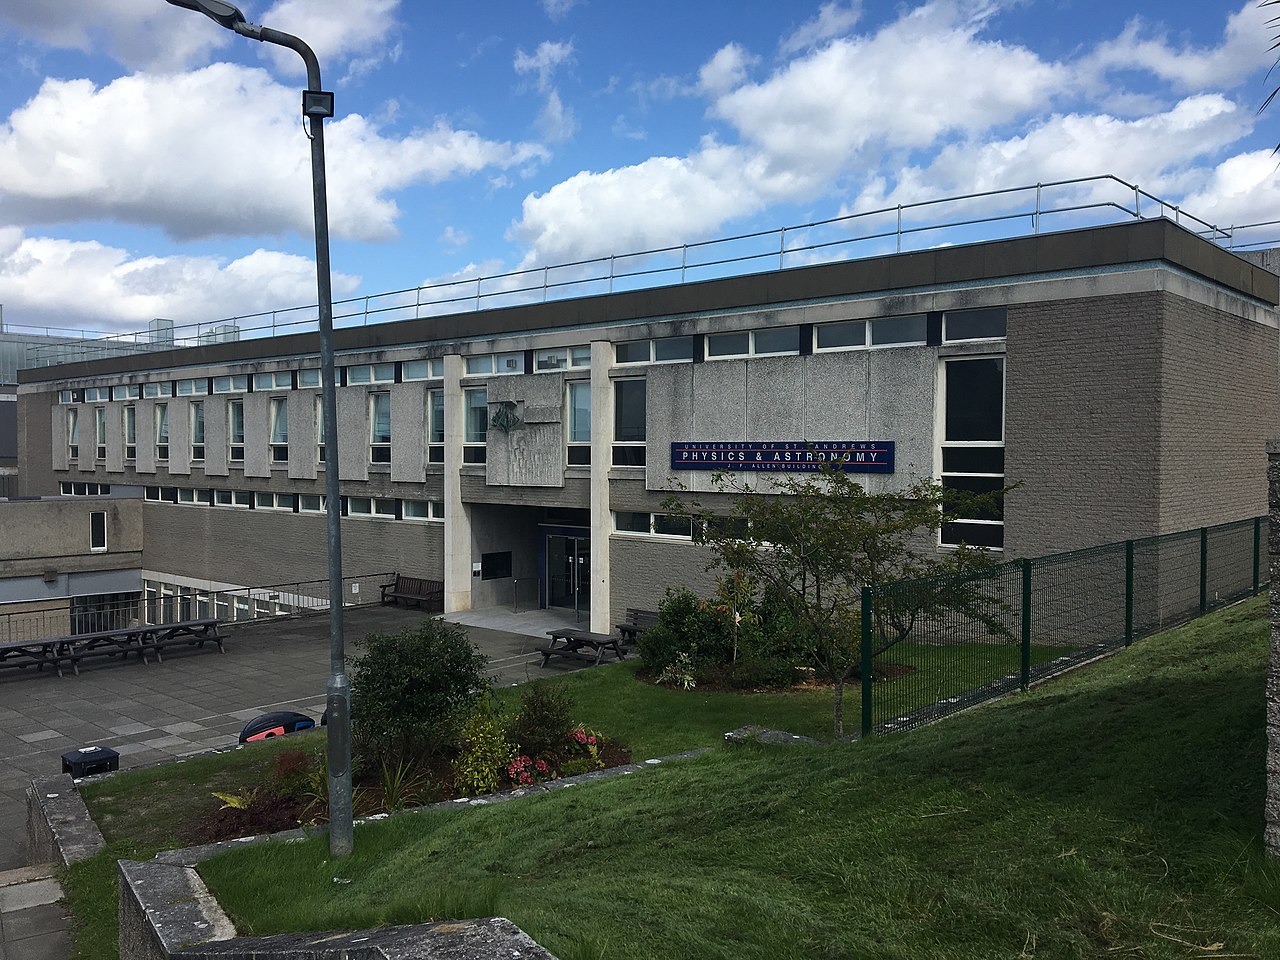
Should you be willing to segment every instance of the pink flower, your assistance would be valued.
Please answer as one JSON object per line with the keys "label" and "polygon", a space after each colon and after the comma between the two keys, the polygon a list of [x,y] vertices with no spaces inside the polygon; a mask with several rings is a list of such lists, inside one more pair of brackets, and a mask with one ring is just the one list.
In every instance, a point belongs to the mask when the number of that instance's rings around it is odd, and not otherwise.
{"label": "pink flower", "polygon": [[597,741],[595,736],[591,736],[587,738],[587,742],[592,745],[595,745]]}
{"label": "pink flower", "polygon": [[546,774],[548,771],[548,766],[545,760],[539,759],[535,763],[535,768],[539,774]]}

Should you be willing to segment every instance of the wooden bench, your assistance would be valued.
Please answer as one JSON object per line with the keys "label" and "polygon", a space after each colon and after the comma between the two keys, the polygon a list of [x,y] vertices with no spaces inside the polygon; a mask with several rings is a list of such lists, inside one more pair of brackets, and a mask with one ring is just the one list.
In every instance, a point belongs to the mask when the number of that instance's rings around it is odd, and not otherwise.
{"label": "wooden bench", "polygon": [[635,643],[639,635],[657,625],[659,615],[657,612],[632,608],[628,608],[626,614],[626,621],[615,625],[616,628],[620,633],[624,642],[631,644]]}
{"label": "wooden bench", "polygon": [[64,675],[64,665],[69,665],[75,674],[79,676],[79,662],[89,656],[126,657],[136,653],[145,664],[153,652],[158,663],[162,663],[162,649],[175,645],[193,645],[202,648],[206,642],[216,645],[219,651],[225,654],[224,637],[218,630],[219,621],[214,617],[163,624],[141,624],[128,627],[88,632],[34,641],[19,641],[0,644],[0,668],[8,666],[24,667],[33,665],[42,670],[45,665],[54,667],[60,677]]}
{"label": "wooden bench", "polygon": [[437,612],[443,611],[443,581],[396,575],[394,582],[381,585],[380,604],[396,603],[400,601],[411,602],[417,607]]}
{"label": "wooden bench", "polygon": [[[536,649],[543,656],[542,667],[546,666],[552,656],[556,656],[584,661],[598,666],[606,650],[612,650],[620,661],[626,658],[621,648],[621,638],[574,628],[558,628],[546,631],[550,639],[549,645]],[[590,649],[592,653],[583,652],[584,648]]]}

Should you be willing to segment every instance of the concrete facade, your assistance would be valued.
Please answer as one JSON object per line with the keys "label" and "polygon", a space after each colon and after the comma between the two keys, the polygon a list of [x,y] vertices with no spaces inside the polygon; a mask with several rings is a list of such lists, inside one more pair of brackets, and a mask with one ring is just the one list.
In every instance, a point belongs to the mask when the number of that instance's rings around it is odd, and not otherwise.
{"label": "concrete facade", "polygon": [[[894,441],[895,472],[864,475],[872,490],[945,475],[947,369],[970,360],[986,361],[1003,376],[1003,435],[986,446],[1002,451],[1008,494],[1001,529],[986,528],[1009,556],[1031,556],[1259,515],[1266,503],[1259,452],[1280,410],[1280,278],[1165,221],[1142,222],[662,288],[337,331],[339,449],[326,458],[338,463],[344,506],[345,565],[354,573],[388,570],[444,580],[447,611],[509,603],[534,579],[540,603],[582,602],[595,629],[605,630],[631,607],[654,608],[669,585],[710,589],[705,552],[687,536],[660,529],[661,501],[673,490],[688,489],[715,504],[710,472],[672,469],[672,442]],[[145,568],[190,579],[252,584],[324,577],[323,465],[316,454],[316,386],[213,392],[214,378],[317,368],[316,338],[301,334],[69,365],[24,373],[18,407],[26,493],[51,493],[70,477],[147,486]],[[134,460],[121,457],[122,432],[109,427],[104,461],[90,455],[94,404],[83,402],[83,390],[172,383],[187,377],[209,384],[205,396],[109,401],[107,423],[119,422],[126,404],[137,408],[138,446]],[[370,446],[372,393],[390,394],[391,463],[376,462]],[[570,451],[569,384],[584,383],[590,395],[590,443]],[[631,380],[644,380],[643,440],[630,443],[616,406]],[[287,462],[271,459],[271,409],[278,399],[289,405]],[[487,432],[483,444],[468,443],[467,398],[485,388]],[[188,409],[193,400],[204,402],[206,446],[204,463],[191,460]],[[999,336],[952,335],[970,311],[989,311],[1002,322]],[[228,405],[244,403],[244,461],[228,460]],[[155,403],[169,408],[169,461],[155,461]],[[432,390],[444,396],[444,444],[433,450],[429,424]],[[82,441],[79,458],[67,455],[67,415],[77,409]],[[867,342],[832,346],[831,335],[863,323]],[[679,346],[679,360],[648,353],[651,342]],[[762,493],[772,489],[770,472],[745,473]],[[231,495],[251,496],[252,510],[217,503]],[[723,334],[749,345],[744,351],[722,350]],[[211,502],[167,503],[181,495]]]}

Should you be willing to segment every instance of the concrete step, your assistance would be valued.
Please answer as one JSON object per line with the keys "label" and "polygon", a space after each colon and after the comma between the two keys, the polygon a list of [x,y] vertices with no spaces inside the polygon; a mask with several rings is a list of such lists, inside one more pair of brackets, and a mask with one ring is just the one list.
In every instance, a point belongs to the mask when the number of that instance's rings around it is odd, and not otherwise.
{"label": "concrete step", "polygon": [[0,871],[0,888],[20,884],[49,879],[55,875],[53,864],[38,864],[4,871]]}

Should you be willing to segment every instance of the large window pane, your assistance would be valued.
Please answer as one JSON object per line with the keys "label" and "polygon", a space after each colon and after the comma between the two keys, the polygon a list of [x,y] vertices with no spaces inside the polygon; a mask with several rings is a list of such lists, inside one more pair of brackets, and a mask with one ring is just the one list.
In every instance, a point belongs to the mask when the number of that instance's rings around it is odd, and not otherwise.
{"label": "large window pane", "polygon": [[873,345],[885,345],[915,343],[924,343],[927,339],[927,319],[924,313],[904,316],[879,318],[872,321],[872,334],[871,341]]}
{"label": "large window pane", "polygon": [[287,398],[276,398],[271,401],[271,444],[288,444],[288,413]]}
{"label": "large window pane", "polygon": [[591,438],[590,382],[578,381],[569,383],[570,428],[569,437],[569,443],[589,443]]}
{"label": "large window pane", "polygon": [[982,358],[980,359],[948,361],[945,366],[946,380],[945,440],[950,441],[999,441],[1003,439],[1003,412],[1004,366],[1003,358]]}
{"label": "large window pane", "polygon": [[1006,336],[1006,308],[994,308],[953,312],[947,312],[944,316],[944,338],[947,342],[977,339],[1000,338]]}
{"label": "large window pane", "polygon": [[864,346],[866,342],[866,321],[848,321],[823,324],[816,327],[818,349],[832,349],[858,347]]}
{"label": "large window pane", "polygon": [[799,331],[797,327],[784,327],[758,330],[754,332],[754,354],[797,353],[799,349]]}
{"label": "large window pane", "polygon": [[646,440],[646,381],[641,379],[615,381],[615,441],[620,442],[642,442]]}
{"label": "large window pane", "polygon": [[466,408],[465,429],[465,443],[482,444],[486,442],[488,421],[487,400],[487,388],[472,388],[465,391]]}
{"label": "large window pane", "polygon": [[750,332],[740,332],[708,335],[706,342],[707,357],[740,356],[748,355],[750,351]]}
{"label": "large window pane", "polygon": [[391,399],[388,393],[378,393],[371,396],[371,443],[378,444],[391,443]]}

